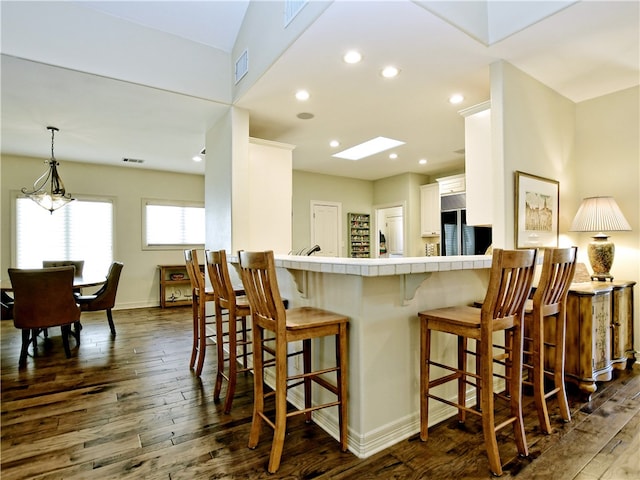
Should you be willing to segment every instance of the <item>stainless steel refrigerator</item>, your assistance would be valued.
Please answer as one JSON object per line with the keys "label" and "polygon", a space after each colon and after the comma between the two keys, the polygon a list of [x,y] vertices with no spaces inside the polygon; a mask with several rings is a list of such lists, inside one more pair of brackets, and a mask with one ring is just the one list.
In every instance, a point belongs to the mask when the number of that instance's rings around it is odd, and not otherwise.
{"label": "stainless steel refrigerator", "polygon": [[491,227],[481,227],[471,226],[466,224],[466,195],[462,193],[441,196],[441,255],[447,256],[456,255],[484,255],[492,242],[492,236]]}

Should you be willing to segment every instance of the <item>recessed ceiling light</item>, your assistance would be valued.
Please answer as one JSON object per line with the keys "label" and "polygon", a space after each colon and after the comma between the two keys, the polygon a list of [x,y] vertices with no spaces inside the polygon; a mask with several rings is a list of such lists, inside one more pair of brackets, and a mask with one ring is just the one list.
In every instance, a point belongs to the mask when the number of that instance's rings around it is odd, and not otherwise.
{"label": "recessed ceiling light", "polygon": [[305,101],[309,99],[310,95],[308,91],[304,90],[298,90],[295,95],[297,100],[301,101]]}
{"label": "recessed ceiling light", "polygon": [[397,159],[398,157],[399,156],[395,153],[391,153],[389,156],[389,158],[393,160],[393,159]]}
{"label": "recessed ceiling light", "polygon": [[202,161],[202,157],[198,155],[195,156],[193,156],[192,159],[194,162],[200,162]]}
{"label": "recessed ceiling light", "polygon": [[340,142],[336,140],[332,140],[329,145],[331,146],[329,147],[335,148],[339,146],[340,144]]}
{"label": "recessed ceiling light", "polygon": [[460,94],[454,94],[449,98],[449,102],[452,104],[457,104],[461,103],[464,99],[464,96]]}
{"label": "recessed ceiling light", "polygon": [[375,138],[340,152],[333,155],[333,157],[341,158],[351,160],[358,160],[404,144],[405,142],[384,137],[377,137]]}
{"label": "recessed ceiling light", "polygon": [[381,75],[386,78],[392,78],[398,75],[399,71],[396,67],[392,66],[387,66],[381,71]]}
{"label": "recessed ceiling light", "polygon": [[343,57],[343,59],[346,63],[350,64],[354,64],[360,62],[362,58],[362,56],[359,52],[355,50],[351,50],[346,53]]}
{"label": "recessed ceiling light", "polygon": [[420,159],[418,163],[422,165],[428,164],[427,163],[427,159],[423,159],[425,158],[421,159]]}

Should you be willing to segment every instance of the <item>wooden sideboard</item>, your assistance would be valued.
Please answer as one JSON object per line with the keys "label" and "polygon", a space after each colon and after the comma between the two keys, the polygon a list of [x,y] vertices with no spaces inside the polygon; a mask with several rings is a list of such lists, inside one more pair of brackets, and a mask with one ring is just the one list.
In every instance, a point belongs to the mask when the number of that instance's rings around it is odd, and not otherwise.
{"label": "wooden sideboard", "polygon": [[[188,275],[185,264],[177,265],[158,265],[159,271],[159,284],[160,290],[159,295],[161,308],[165,308],[192,305],[192,295],[191,282]],[[204,274],[204,266],[200,264],[200,269]]]}
{"label": "wooden sideboard", "polygon": [[574,283],[569,292],[567,303],[567,323],[565,379],[575,384],[589,397],[597,388],[596,381],[610,381],[614,368],[623,369],[635,362],[635,352],[633,346],[633,288],[637,282],[629,281],[597,282]]}

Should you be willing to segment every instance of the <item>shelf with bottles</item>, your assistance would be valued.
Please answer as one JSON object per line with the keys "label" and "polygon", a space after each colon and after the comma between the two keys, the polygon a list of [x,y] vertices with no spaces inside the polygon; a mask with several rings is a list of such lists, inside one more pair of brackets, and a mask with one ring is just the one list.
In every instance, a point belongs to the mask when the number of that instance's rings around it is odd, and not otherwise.
{"label": "shelf with bottles", "polygon": [[370,232],[370,215],[362,213],[348,213],[349,237],[349,256],[352,258],[370,258],[370,249],[371,245]]}

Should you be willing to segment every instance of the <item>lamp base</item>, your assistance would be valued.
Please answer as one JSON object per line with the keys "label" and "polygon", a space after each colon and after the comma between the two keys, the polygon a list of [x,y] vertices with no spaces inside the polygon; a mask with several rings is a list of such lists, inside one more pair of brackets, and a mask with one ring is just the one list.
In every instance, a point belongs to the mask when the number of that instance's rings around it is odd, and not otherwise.
{"label": "lamp base", "polygon": [[591,276],[592,280],[596,279],[600,281],[613,281],[613,276],[609,273],[613,262],[615,251],[615,246],[612,242],[608,240],[609,236],[599,232],[599,234],[592,237],[593,241],[588,244],[588,256],[593,272]]}

